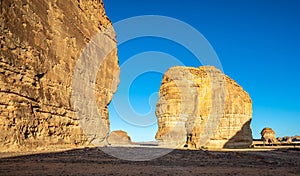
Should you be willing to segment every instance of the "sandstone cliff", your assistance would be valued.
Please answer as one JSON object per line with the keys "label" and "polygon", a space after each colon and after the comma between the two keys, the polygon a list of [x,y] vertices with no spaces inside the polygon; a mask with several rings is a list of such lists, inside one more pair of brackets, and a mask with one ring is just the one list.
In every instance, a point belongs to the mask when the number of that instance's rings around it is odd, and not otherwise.
{"label": "sandstone cliff", "polygon": [[198,68],[186,67],[174,67],[169,69],[164,75],[160,89],[159,98],[156,109],[156,115],[158,119],[158,131],[155,138],[159,141],[160,145],[165,145],[171,147],[183,147],[194,148],[207,147],[212,148],[235,147],[248,147],[252,142],[252,133],[250,127],[250,123],[252,116],[252,102],[248,94],[234,81],[214,67],[208,66],[203,66]]}
{"label": "sandstone cliff", "polygon": [[[96,81],[89,85],[81,85],[82,91],[95,90],[97,109],[102,119],[102,124],[98,138],[100,142],[105,139],[109,131],[108,111],[107,107],[118,84],[119,68],[116,48],[115,35],[110,22],[105,13],[102,0],[93,1],[85,0],[74,1],[70,0],[51,0],[45,1],[33,0],[29,1],[21,0],[5,0],[0,2],[0,85],[0,147],[6,147],[25,148],[54,145],[83,145],[92,141],[84,133],[74,109],[74,101],[79,102],[83,96],[72,100],[72,85],[77,82],[82,84],[88,71],[83,70],[83,68],[98,69]],[[95,52],[108,47],[112,49],[104,58],[99,68],[93,63]],[[82,58],[81,69],[75,79],[74,74],[78,58]],[[94,41],[94,37],[101,32],[106,32],[107,39]],[[82,55],[88,44],[95,45],[94,49],[90,47],[87,55]],[[82,103],[89,103],[88,99]],[[83,77],[78,79],[78,75]]]}

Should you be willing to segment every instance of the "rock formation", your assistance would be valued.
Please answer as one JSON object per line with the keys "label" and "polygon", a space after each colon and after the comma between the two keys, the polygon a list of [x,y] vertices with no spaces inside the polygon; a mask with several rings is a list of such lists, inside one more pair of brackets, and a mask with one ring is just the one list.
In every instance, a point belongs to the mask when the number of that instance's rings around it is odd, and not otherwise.
{"label": "rock formation", "polygon": [[214,67],[210,66],[204,66],[197,68],[177,66],[169,69],[164,75],[159,93],[159,100],[156,109],[156,114],[158,121],[158,130],[156,137],[160,145],[172,147],[179,147],[196,148],[207,147],[211,148],[234,147],[248,147],[252,142],[252,132],[250,128],[250,124],[252,116],[252,102],[247,92],[233,80]]}
{"label": "rock formation", "polygon": [[273,129],[267,127],[265,128],[261,131],[261,137],[265,144],[266,141],[268,144],[272,144],[276,142],[277,142],[276,135],[274,131],[273,130]]}
{"label": "rock formation", "polygon": [[292,137],[293,139],[293,141],[300,141],[300,136],[298,135],[296,135]]}
{"label": "rock formation", "polygon": [[117,131],[112,131],[107,139],[108,143],[111,145],[128,145],[132,144],[131,139],[128,135],[127,132],[120,130],[115,130]]}
{"label": "rock formation", "polygon": [[277,137],[276,140],[278,143],[293,144],[291,143],[299,142],[300,140],[300,136],[298,135],[294,135],[296,136],[291,136]]}
{"label": "rock formation", "polygon": [[[293,141],[293,137],[287,136],[286,136],[282,138],[282,142],[288,143],[292,143]],[[275,134],[274,135],[275,137]]]}
{"label": "rock formation", "polygon": [[[81,127],[79,119],[74,110],[73,102],[80,103],[80,99],[72,99],[73,84],[77,82],[81,84],[83,79],[91,79],[92,85],[81,85],[82,91],[93,90],[97,104],[97,110],[102,118],[101,134],[97,137],[100,141],[105,139],[109,131],[108,111],[107,107],[117,87],[119,75],[119,69],[114,31],[110,21],[105,13],[102,0],[93,1],[85,0],[74,1],[70,0],[55,0],[41,1],[35,0],[29,1],[9,0],[0,1],[0,95],[0,146],[7,148],[19,147],[29,148],[38,146],[63,145],[83,145],[92,141]],[[91,77],[85,77],[88,73],[83,69],[98,71],[94,83]],[[83,77],[74,78],[78,58],[81,58],[81,69],[78,75]],[[95,56],[105,56],[100,65],[94,65]],[[96,35],[105,32],[106,39],[94,41]],[[109,48],[110,52],[102,50]],[[96,54],[106,52],[106,55]],[[88,51],[84,52],[88,45]],[[88,100],[83,102],[89,104]]]}

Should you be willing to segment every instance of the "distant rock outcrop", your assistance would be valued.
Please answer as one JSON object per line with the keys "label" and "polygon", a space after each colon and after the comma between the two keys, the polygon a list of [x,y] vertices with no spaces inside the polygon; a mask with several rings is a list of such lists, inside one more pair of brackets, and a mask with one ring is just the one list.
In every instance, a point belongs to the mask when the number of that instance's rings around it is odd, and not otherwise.
{"label": "distant rock outcrop", "polygon": [[281,143],[288,143],[299,142],[300,140],[300,136],[298,135],[294,135],[296,136],[289,136],[281,137],[277,137],[277,141]]}
{"label": "distant rock outcrop", "polygon": [[288,143],[292,143],[293,142],[293,138],[291,137],[284,137],[283,139]]}
{"label": "distant rock outcrop", "polygon": [[293,141],[300,141],[300,136],[298,135],[296,135],[292,137],[293,139]]}
{"label": "distant rock outcrop", "polygon": [[[98,136],[98,140],[105,140],[109,132],[108,109],[107,107],[117,87],[119,75],[119,69],[114,30],[107,30],[113,28],[105,12],[102,0],[93,1],[83,0],[74,1],[70,0],[58,1],[54,0],[40,1],[31,1],[8,0],[0,2],[0,99],[0,146],[6,148],[20,148],[33,149],[39,146],[62,145],[84,145],[91,142],[83,131],[74,110],[73,102],[78,100],[72,99],[72,83],[77,82],[81,92],[95,88],[95,94],[98,109],[104,125],[99,128],[101,132]],[[104,59],[98,70],[96,81],[88,80],[93,87],[79,82],[90,70],[99,68],[92,61],[97,58],[91,56],[97,52],[101,52],[104,47],[110,47],[114,48]],[[80,78],[74,79],[76,65],[84,49],[96,35],[102,32],[106,33],[107,41],[101,40],[91,42],[87,55],[80,64],[86,67],[78,72]],[[88,107],[90,99],[82,96],[82,100]]]}
{"label": "distant rock outcrop", "polygon": [[234,147],[248,147],[252,142],[252,132],[250,128],[250,124],[252,116],[252,102],[247,92],[233,80],[214,67],[208,66],[204,66],[197,68],[177,66],[169,69],[164,75],[160,89],[159,98],[156,109],[156,115],[158,119],[158,130],[156,137],[160,145],[194,148],[207,147],[213,148]]}
{"label": "distant rock outcrop", "polygon": [[112,131],[109,136],[107,140],[108,142],[108,144],[113,145],[128,145],[132,144],[131,138],[128,136],[127,132],[120,130],[115,130],[117,131]]}
{"label": "distant rock outcrop", "polygon": [[276,135],[272,128],[267,127],[265,128],[261,131],[261,137],[264,142],[265,143],[272,144],[277,142]]}

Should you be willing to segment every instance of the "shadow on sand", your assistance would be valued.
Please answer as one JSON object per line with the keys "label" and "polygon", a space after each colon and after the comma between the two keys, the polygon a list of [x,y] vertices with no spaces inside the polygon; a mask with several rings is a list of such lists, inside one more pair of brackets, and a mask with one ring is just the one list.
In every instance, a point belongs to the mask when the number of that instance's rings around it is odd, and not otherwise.
{"label": "shadow on sand", "polygon": [[[0,160],[0,175],[142,175],[219,175],[233,174],[238,175],[297,175],[300,171],[299,167],[300,163],[300,153],[299,149],[282,149],[271,151],[232,151],[228,152],[220,151],[188,150],[175,150],[165,155],[155,159],[147,161],[132,161],[122,160],[111,156],[102,151],[104,148],[86,148],[82,149],[77,149],[61,152],[54,152],[2,158]],[[116,152],[124,152],[128,150],[140,150],[146,153],[156,153],[166,149],[138,147],[110,147]]]}

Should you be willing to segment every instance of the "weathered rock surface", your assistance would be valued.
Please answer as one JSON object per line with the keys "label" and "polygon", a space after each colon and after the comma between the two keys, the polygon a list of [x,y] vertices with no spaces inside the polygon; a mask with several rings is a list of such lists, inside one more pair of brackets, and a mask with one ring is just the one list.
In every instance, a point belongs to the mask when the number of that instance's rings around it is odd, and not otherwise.
{"label": "weathered rock surface", "polygon": [[263,137],[261,137],[263,141],[269,143],[269,144],[277,142],[276,135],[273,129],[268,127],[264,128],[261,132],[261,136]]}
{"label": "weathered rock surface", "polygon": [[[105,13],[102,0],[93,1],[85,0],[74,1],[70,0],[58,0],[41,1],[35,0],[29,1],[7,0],[0,2],[0,82],[0,147],[9,148],[29,148],[33,146],[66,145],[83,145],[89,143],[90,139],[84,134],[77,116],[75,114],[72,97],[72,84],[77,81],[73,76],[77,62],[87,44],[91,42],[96,35],[103,31],[110,30],[106,35],[108,39],[104,41],[98,41],[93,44],[100,48],[109,46],[116,48],[115,36],[110,22]],[[109,131],[108,111],[107,107],[118,84],[119,68],[116,49],[112,49],[104,59],[98,70],[94,88],[84,84],[82,92],[88,89],[94,89],[96,93],[97,109],[101,115],[104,126],[101,130],[103,140],[107,135]],[[91,49],[84,61],[86,68],[99,68],[90,61],[94,59],[90,53],[96,52]]]}
{"label": "weathered rock surface", "polygon": [[252,102],[247,92],[233,80],[214,67],[208,66],[203,66],[198,68],[186,67],[174,67],[169,69],[164,75],[160,89],[159,98],[156,109],[156,115],[158,119],[158,131],[155,138],[159,141],[160,145],[194,148],[207,147],[212,148],[235,147],[248,147],[252,142],[252,132],[250,127],[250,123],[252,116]]}
{"label": "weathered rock surface", "polygon": [[117,131],[112,131],[107,139],[108,143],[111,145],[128,145],[132,144],[132,143],[131,139],[127,133],[127,132],[120,130],[115,130]]}

